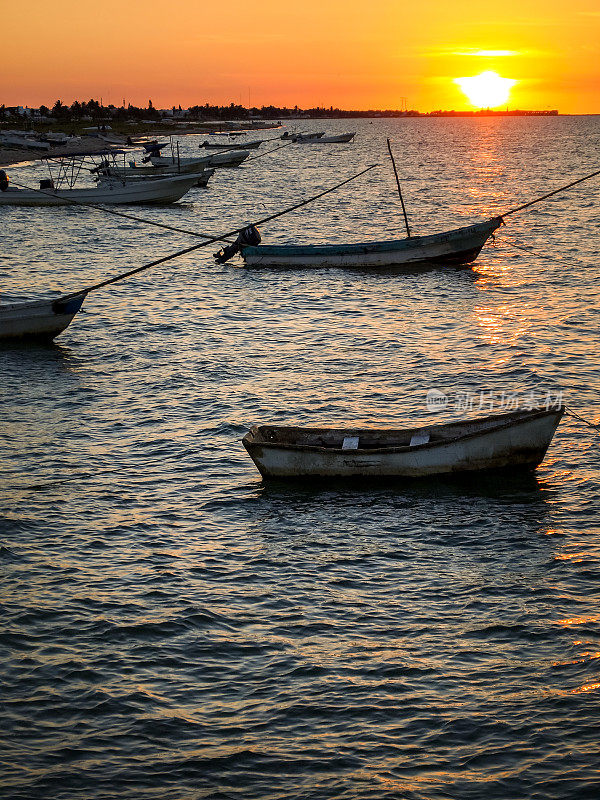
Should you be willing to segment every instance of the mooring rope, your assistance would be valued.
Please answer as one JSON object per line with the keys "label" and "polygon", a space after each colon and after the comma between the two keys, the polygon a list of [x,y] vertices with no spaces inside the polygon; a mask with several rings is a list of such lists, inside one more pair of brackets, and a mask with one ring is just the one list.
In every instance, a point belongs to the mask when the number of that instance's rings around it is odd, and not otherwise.
{"label": "mooring rope", "polygon": [[574,181],[524,204],[499,215],[503,217],[510,215],[523,210],[546,199],[570,188],[594,177],[600,174],[600,169],[590,174]]}
{"label": "mooring rope", "polygon": [[543,259],[556,263],[560,263],[560,259],[545,254],[538,251],[534,249],[529,246],[520,245],[517,243],[510,237],[503,236],[502,241],[506,241],[506,244],[517,249],[531,254]]}
{"label": "mooring rope", "polygon": [[132,276],[152,267],[189,253],[213,243],[219,242],[241,233],[247,227],[251,225],[256,226],[261,225],[283,216],[309,204],[338,189],[380,165],[373,164],[354,175],[320,193],[283,210],[270,215],[252,223],[248,223],[224,234],[218,235],[200,243],[155,260],[146,264],[85,288],[60,297],[61,302],[91,292]]}
{"label": "mooring rope", "polygon": [[594,423],[591,422],[580,415],[572,411],[570,407],[565,407],[565,411],[568,415],[572,416],[591,428],[600,436],[600,424]]}
{"label": "mooring rope", "polygon": [[[271,154],[286,147],[290,146],[294,142],[288,142],[284,144],[270,150],[263,152],[258,155],[251,158],[247,158],[243,163],[247,163],[258,159],[266,155]],[[273,141],[272,139],[267,141]]]}
{"label": "mooring rope", "polygon": [[[73,205],[87,208],[115,216],[152,226],[205,239],[212,239],[212,236],[193,231],[187,229],[183,229],[164,223],[153,221],[138,217],[134,215],[119,211],[96,204],[88,203],[70,198],[63,195],[59,198]],[[18,187],[43,194],[52,197],[57,197],[54,193],[35,187],[31,187],[11,179],[11,183]],[[221,240],[231,243],[229,240],[223,239]]]}

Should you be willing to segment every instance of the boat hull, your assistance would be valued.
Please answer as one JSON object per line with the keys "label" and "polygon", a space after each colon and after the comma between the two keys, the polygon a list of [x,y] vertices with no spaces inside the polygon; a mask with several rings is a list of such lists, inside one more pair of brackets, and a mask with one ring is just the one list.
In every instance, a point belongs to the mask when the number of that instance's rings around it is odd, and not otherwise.
{"label": "boat hull", "polygon": [[[100,176],[98,181],[99,185],[104,185],[110,183],[117,183],[123,185],[128,182],[133,181],[142,181],[163,179],[166,177],[178,177],[178,173],[164,174],[156,174],[148,173],[136,174],[138,170],[131,170],[125,178],[112,168],[109,168]],[[186,175],[193,174],[197,177],[194,186],[204,188],[206,187],[210,178],[214,175],[215,169],[204,169],[196,173],[186,173]]]}
{"label": "boat hull", "polygon": [[[542,461],[565,410],[561,408],[549,411],[519,412],[485,419],[487,426],[479,428],[479,420],[471,421],[472,432],[454,439],[443,441],[436,440],[414,446],[347,450],[340,446],[333,448],[271,443],[264,440],[265,427],[254,426],[242,441],[261,474],[266,478],[364,477],[415,478],[513,468],[535,469]],[[378,429],[346,430],[339,430],[339,445],[344,437],[372,436]],[[409,433],[421,433],[436,430],[434,426]],[[382,434],[395,432],[378,431]]]}
{"label": "boat hull", "polygon": [[125,204],[167,204],[179,200],[196,182],[197,176],[190,175],[178,176],[149,181],[115,182],[92,188],[57,190],[48,189],[37,191],[23,190],[10,187],[5,191],[0,193],[0,205],[33,206],[61,206],[75,203],[120,205]]}
{"label": "boat hull", "polygon": [[52,340],[66,329],[80,309],[87,295],[83,293],[66,301],[56,300],[44,300],[0,305],[0,341],[5,340],[34,339]]}
{"label": "boat hull", "polygon": [[[221,168],[232,167],[237,167],[250,155],[250,151],[242,149],[228,150],[224,152],[219,152],[199,158],[186,158],[174,159],[167,157],[153,157],[150,159],[153,166],[145,169],[162,169],[175,170],[180,173],[191,172],[196,172],[203,168],[210,168],[217,167]],[[144,169],[143,167],[137,167],[133,169]]]}
{"label": "boat hull", "polygon": [[354,138],[356,134],[354,133],[348,133],[332,136],[324,136],[313,138],[307,138],[299,137],[296,141],[297,143],[314,144],[346,143],[350,143]]}
{"label": "boat hull", "polygon": [[434,263],[465,264],[475,260],[487,240],[498,227],[503,224],[500,217],[488,221],[438,234],[401,239],[348,245],[272,246],[241,247],[241,253],[246,265],[250,267],[270,266],[275,267],[338,267],[349,268],[415,266]]}
{"label": "boat hull", "polygon": [[206,141],[198,146],[202,149],[212,149],[222,151],[240,150],[241,147],[246,150],[257,149],[259,148],[263,141],[264,140],[255,140],[253,141],[247,141],[234,144],[223,143],[223,144],[214,143]]}

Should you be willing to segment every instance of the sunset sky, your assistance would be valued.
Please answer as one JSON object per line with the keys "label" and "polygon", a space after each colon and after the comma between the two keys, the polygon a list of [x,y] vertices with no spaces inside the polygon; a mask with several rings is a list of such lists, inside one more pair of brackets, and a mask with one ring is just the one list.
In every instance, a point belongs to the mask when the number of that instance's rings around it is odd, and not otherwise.
{"label": "sunset sky", "polygon": [[146,0],[93,2],[68,0],[29,0],[26,13],[18,2],[3,5],[0,104],[52,105],[57,98],[68,104],[75,99],[102,98],[104,103],[146,105],[150,97],[156,107],[232,102],[308,106],[321,105],[357,109],[401,107],[404,97],[409,107],[422,111],[474,108],[455,80],[489,71],[514,81],[508,100],[509,108],[541,109],[557,108],[564,113],[600,113],[600,13],[597,0],[507,0],[500,4],[437,0],[409,3],[386,0],[359,3],[348,0],[266,0],[201,3],[196,0],[179,0],[175,4]]}

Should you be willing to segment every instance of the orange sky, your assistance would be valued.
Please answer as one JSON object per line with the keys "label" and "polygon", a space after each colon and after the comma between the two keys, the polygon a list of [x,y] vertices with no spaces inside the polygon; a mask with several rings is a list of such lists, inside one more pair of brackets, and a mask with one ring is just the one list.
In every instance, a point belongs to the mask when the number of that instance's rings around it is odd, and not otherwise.
{"label": "orange sky", "polygon": [[[512,108],[558,109],[564,113],[600,113],[600,11],[596,0],[507,0],[497,4],[457,0],[424,0],[412,3],[384,0],[359,3],[348,0],[225,0],[221,3],[184,0],[172,3],[144,0],[90,2],[86,0],[29,0],[25,9],[16,2],[3,4],[0,58],[0,104],[52,105],[56,98],[68,103],[76,99],[102,98],[104,103],[146,105],[150,97],[156,107],[229,102],[257,105],[335,106],[359,109],[401,107],[403,97],[418,111],[473,108],[452,79],[491,70],[516,81],[508,104]],[[478,51],[505,51],[507,55],[477,56]]]}

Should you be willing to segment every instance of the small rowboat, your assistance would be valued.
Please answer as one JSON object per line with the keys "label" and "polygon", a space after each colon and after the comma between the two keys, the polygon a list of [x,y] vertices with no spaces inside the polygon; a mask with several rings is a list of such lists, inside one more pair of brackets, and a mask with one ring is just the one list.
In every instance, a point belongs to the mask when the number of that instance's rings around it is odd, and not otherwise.
{"label": "small rowboat", "polygon": [[262,475],[267,478],[336,477],[420,477],[509,468],[534,469],[542,462],[565,409],[561,407],[552,410],[542,409],[524,410],[462,422],[408,429],[304,428],[269,425],[252,427],[241,441]]}
{"label": "small rowboat", "polygon": [[355,132],[345,134],[326,136],[322,136],[315,138],[307,138],[300,136],[296,139],[297,143],[321,144],[326,143],[347,143],[351,142],[356,134]]}
{"label": "small rowboat", "polygon": [[240,248],[243,259],[248,267],[340,267],[351,268],[374,267],[416,266],[431,263],[464,264],[474,261],[489,237],[503,222],[500,216],[487,221],[441,233],[423,236],[412,236],[407,238],[354,244],[326,245],[270,245],[244,246]]}
{"label": "small rowboat", "polygon": [[86,291],[65,300],[57,298],[0,305],[0,340],[18,339],[22,338],[51,340],[67,328],[85,300]]}

